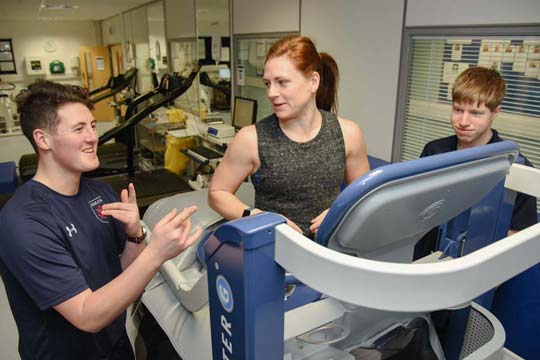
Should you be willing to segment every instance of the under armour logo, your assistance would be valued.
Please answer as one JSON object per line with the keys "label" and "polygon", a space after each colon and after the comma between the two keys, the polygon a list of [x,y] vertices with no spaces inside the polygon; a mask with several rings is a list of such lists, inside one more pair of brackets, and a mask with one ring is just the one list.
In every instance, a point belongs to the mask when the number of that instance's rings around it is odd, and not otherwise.
{"label": "under armour logo", "polygon": [[73,236],[72,233],[77,233],[77,229],[75,228],[74,224],[70,224],[71,226],[71,230],[67,225],[65,228],[71,238]]}

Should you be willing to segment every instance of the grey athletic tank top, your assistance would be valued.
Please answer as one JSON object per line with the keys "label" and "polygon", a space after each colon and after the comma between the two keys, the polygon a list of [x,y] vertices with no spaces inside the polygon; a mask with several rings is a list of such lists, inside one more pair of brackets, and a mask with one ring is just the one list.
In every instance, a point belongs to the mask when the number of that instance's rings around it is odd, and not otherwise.
{"label": "grey athletic tank top", "polygon": [[313,238],[313,234],[309,230],[311,220],[330,206],[340,192],[340,187],[345,175],[345,149],[343,136],[337,116],[333,113],[320,110],[322,117],[322,123],[321,128],[315,138],[305,143],[298,143],[288,138],[281,129],[277,117],[273,114],[256,123],[260,167],[251,177],[255,190],[255,207],[267,211],[275,212],[283,215],[295,222],[303,231],[305,235]]}

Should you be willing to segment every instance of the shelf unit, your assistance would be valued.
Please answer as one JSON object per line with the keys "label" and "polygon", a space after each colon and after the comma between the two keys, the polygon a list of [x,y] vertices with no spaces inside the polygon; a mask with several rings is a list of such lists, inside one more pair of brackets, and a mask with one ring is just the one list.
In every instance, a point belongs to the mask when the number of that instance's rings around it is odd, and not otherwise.
{"label": "shelf unit", "polygon": [[181,129],[185,127],[180,123],[157,123],[155,119],[148,117],[140,122],[137,126],[137,139],[138,145],[141,151],[142,159],[142,164],[146,167],[152,168],[150,170],[163,168],[164,164],[164,156],[166,148],[166,132],[170,130]]}

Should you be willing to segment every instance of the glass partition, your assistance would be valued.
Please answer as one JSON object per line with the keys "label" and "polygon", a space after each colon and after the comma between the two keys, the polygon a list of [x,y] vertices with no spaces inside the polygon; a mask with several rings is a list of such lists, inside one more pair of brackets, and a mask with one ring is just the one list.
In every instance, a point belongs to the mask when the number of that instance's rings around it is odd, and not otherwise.
{"label": "glass partition", "polygon": [[152,89],[151,73],[147,63],[149,56],[148,29],[147,16],[147,11],[146,7],[140,7],[123,14],[125,39],[125,56],[127,68],[135,67],[138,69],[137,76],[137,88],[139,93],[144,93]]}
{"label": "glass partition", "polygon": [[148,31],[149,55],[148,66],[155,75],[151,75],[159,80],[164,74],[168,72],[168,62],[167,49],[165,37],[165,21],[163,4],[161,1],[148,5],[147,9]]}
{"label": "glass partition", "polygon": [[222,120],[226,123],[230,123],[231,91],[230,60],[230,25],[229,0],[196,0],[197,48],[197,55],[199,62],[202,66],[199,76],[199,102],[201,118],[216,121]]}
{"label": "glass partition", "polygon": [[286,35],[296,35],[288,33],[279,33],[274,34],[244,35],[236,37],[234,46],[235,52],[234,57],[236,73],[235,84],[235,94],[242,97],[256,100],[258,105],[256,119],[259,120],[273,113],[272,107],[267,97],[266,90],[262,80],[264,69],[264,61],[268,50],[277,40]]}
{"label": "glass partition", "polygon": [[[170,68],[170,72],[180,74],[186,78],[198,62],[196,42],[195,36],[193,38],[169,40]],[[195,80],[189,90],[187,91],[175,101],[175,105],[183,110],[199,116],[199,88],[198,84]]]}

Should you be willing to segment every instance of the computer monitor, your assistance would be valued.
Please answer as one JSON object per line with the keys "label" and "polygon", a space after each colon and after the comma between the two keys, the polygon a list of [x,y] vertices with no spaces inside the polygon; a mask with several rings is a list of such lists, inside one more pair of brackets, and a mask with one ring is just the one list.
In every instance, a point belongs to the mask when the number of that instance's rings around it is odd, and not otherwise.
{"label": "computer monitor", "polygon": [[230,80],[231,77],[230,70],[229,68],[221,68],[218,70],[219,76],[219,78],[225,80]]}
{"label": "computer monitor", "polygon": [[232,124],[236,130],[242,129],[241,128],[255,123],[256,119],[257,109],[257,101],[253,99],[245,98],[236,96],[234,100],[233,115],[233,120]]}

